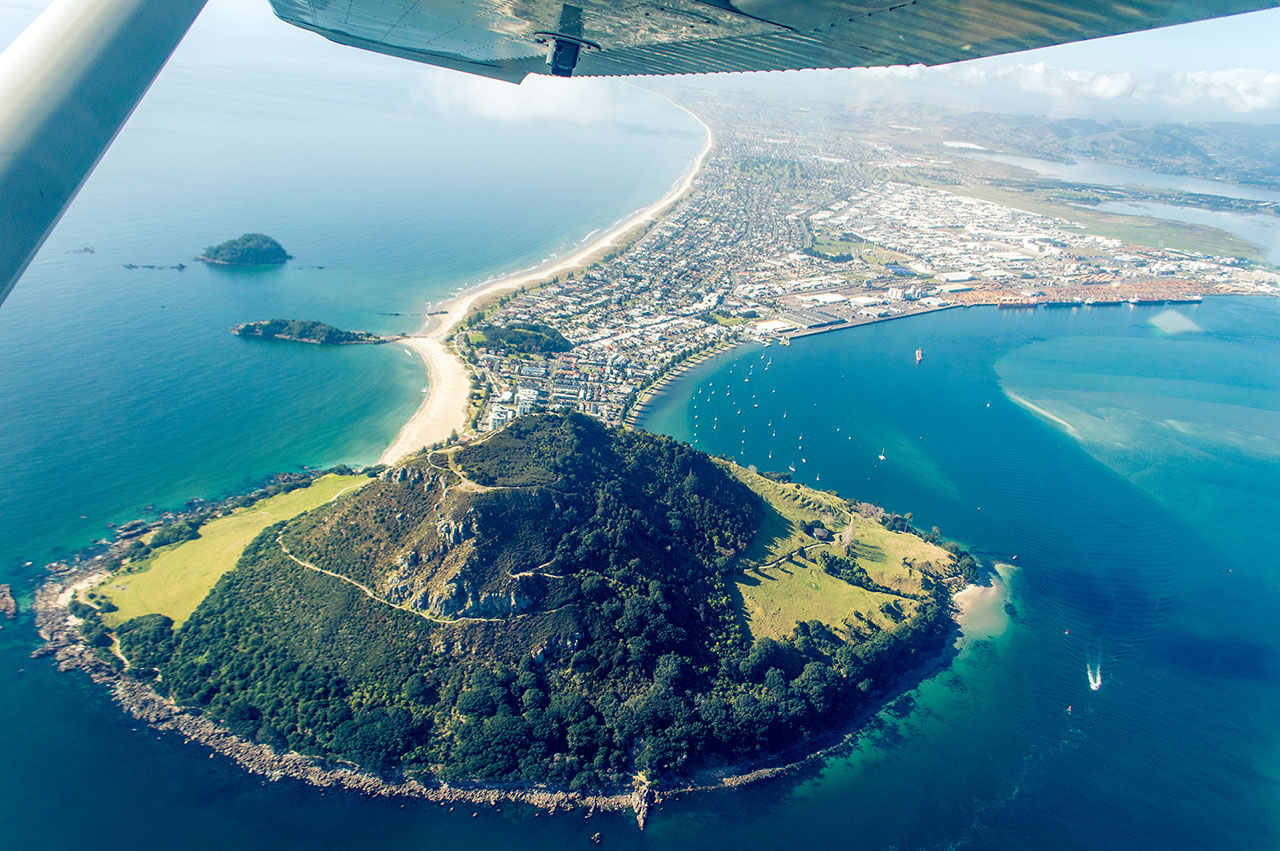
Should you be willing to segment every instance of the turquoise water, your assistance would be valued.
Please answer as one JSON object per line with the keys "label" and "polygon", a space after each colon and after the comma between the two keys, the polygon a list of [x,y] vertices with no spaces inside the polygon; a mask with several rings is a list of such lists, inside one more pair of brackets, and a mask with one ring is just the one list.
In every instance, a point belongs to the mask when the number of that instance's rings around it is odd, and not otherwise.
{"label": "turquoise water", "polygon": [[[1011,623],[994,637],[972,642],[956,665],[918,690],[847,760],[836,760],[774,814],[814,840],[856,834],[870,847],[1273,847],[1280,838],[1280,788],[1274,708],[1280,701],[1276,508],[1280,506],[1280,307],[1275,300],[1213,299],[1191,309],[959,310],[801,340],[788,348],[744,347],[694,371],[645,418],[644,427],[691,439],[703,449],[776,470],[795,465],[798,479],[915,515],[916,523],[969,542],[991,559],[1013,564]],[[1101,666],[1101,688],[1092,691],[1087,670]]]}

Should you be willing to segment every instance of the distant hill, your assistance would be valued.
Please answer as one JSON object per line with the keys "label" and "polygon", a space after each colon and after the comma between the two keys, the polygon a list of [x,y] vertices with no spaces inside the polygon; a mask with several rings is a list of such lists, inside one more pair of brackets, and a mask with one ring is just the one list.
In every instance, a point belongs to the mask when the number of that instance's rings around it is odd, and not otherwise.
{"label": "distant hill", "polygon": [[960,135],[963,139],[994,151],[1060,161],[1084,160],[1144,169],[1160,173],[1187,175],[1280,190],[1280,131],[1276,126],[1226,122],[1172,123],[1080,118],[1048,118],[1030,115],[972,112],[922,105],[882,104],[860,110],[855,120],[868,131],[879,132],[892,121],[913,125],[916,137],[928,133],[947,136]]}
{"label": "distant hill", "polygon": [[492,349],[504,349],[510,352],[545,355],[568,351],[574,347],[556,328],[540,323],[517,322],[504,325],[487,325],[473,332],[472,343],[477,346]]}
{"label": "distant hill", "polygon": [[369,332],[343,330],[314,320],[296,320],[270,319],[238,324],[231,328],[231,333],[238,336],[255,337],[324,345],[373,344],[387,342],[388,338]]}
{"label": "distant hill", "polygon": [[292,258],[273,237],[258,233],[249,233],[208,248],[196,259],[209,264],[245,267],[282,264]]}
{"label": "distant hill", "polygon": [[470,445],[420,455],[382,473],[377,481],[260,534],[178,630],[162,611],[133,618],[115,628],[131,674],[245,737],[311,755],[352,762],[385,775],[592,790],[629,789],[640,773],[652,784],[675,786],[700,769],[742,765],[801,744],[845,722],[950,635],[949,590],[963,567],[950,552],[897,528],[905,521],[821,492],[764,478],[664,437],[610,428],[584,416],[532,415]]}

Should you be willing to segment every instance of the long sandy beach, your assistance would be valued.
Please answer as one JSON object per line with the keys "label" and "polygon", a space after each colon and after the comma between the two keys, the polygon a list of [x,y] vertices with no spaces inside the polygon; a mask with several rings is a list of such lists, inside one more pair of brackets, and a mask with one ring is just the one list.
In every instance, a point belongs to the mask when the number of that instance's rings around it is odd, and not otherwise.
{"label": "long sandy beach", "polygon": [[421,357],[427,370],[428,388],[419,407],[377,461],[382,464],[393,464],[431,444],[447,438],[453,431],[465,432],[470,384],[466,367],[448,343],[459,324],[478,301],[586,265],[636,228],[657,218],[689,190],[713,143],[713,136],[709,127],[691,112],[685,110],[704,130],[706,137],[701,151],[681,177],[661,199],[621,221],[598,238],[566,257],[553,259],[538,267],[483,283],[461,294],[429,315],[422,328],[414,335],[398,341]]}

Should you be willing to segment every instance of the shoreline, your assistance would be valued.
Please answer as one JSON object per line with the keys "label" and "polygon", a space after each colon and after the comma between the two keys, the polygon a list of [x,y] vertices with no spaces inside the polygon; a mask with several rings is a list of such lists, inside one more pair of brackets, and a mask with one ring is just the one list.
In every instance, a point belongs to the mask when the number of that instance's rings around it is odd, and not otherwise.
{"label": "shoreline", "polygon": [[107,686],[113,700],[127,713],[155,730],[180,734],[184,744],[196,743],[230,759],[247,772],[274,782],[289,778],[317,788],[334,788],[374,797],[418,799],[435,803],[498,807],[505,803],[526,805],[550,814],[575,811],[633,813],[642,832],[653,808],[681,798],[786,777],[824,762],[856,743],[869,719],[946,667],[961,652],[970,617],[1006,598],[1007,590],[1001,582],[966,586],[951,593],[949,640],[912,668],[900,672],[878,692],[875,702],[807,744],[818,748],[805,753],[805,743],[732,766],[706,769],[665,790],[652,789],[641,775],[632,788],[586,793],[519,783],[492,785],[380,776],[350,763],[317,758],[248,740],[205,718],[199,711],[179,705],[100,658],[78,633],[79,619],[70,614],[69,605],[76,593],[105,579],[108,573],[89,561],[49,566],[63,568],[37,588],[33,606],[36,628],[44,643],[30,656],[52,656],[57,671],[83,671],[95,684]]}
{"label": "shoreline", "polygon": [[[759,341],[739,337],[725,342],[693,356],[674,367],[665,371],[650,385],[643,390],[622,421],[623,426],[629,428],[644,428],[638,423],[648,412],[649,407],[675,388],[671,386],[695,367],[715,357],[728,353],[741,346]],[[781,335],[779,339],[785,339],[790,346],[790,341],[834,332],[845,331],[885,322],[900,320],[941,312],[969,305],[947,305],[892,316],[873,318],[855,322],[847,322]],[[770,338],[768,343],[773,344],[778,340]]]}
{"label": "shoreline", "polygon": [[670,385],[699,365],[720,355],[728,353],[748,342],[739,338],[721,343],[709,349],[691,356],[674,367],[663,372],[653,383],[643,390],[622,420],[623,427],[633,429],[638,426],[639,419],[646,414],[648,406],[660,398],[670,389]]}
{"label": "shoreline", "polygon": [[431,444],[466,430],[469,395],[471,391],[470,372],[449,344],[451,336],[477,302],[588,265],[636,229],[654,221],[688,192],[714,144],[714,135],[709,126],[690,110],[671,101],[677,107],[694,119],[706,134],[703,146],[690,165],[664,196],[654,203],[626,217],[566,257],[552,259],[531,269],[489,280],[456,295],[435,310],[429,303],[424,323],[416,333],[396,341],[421,358],[427,373],[427,390],[417,409],[377,460],[378,464],[393,464]]}

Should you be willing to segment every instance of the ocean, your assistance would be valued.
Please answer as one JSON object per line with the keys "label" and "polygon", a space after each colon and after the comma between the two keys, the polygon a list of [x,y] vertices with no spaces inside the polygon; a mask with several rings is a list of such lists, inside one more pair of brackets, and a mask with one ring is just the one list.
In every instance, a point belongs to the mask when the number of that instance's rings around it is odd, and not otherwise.
{"label": "ocean", "polygon": [[[793,777],[665,805],[642,835],[628,817],[443,807],[267,782],[178,737],[149,731],[120,712],[101,688],[28,655],[37,643],[28,617],[0,624],[0,820],[6,847],[173,849],[586,847],[597,831],[610,848],[749,849],[801,845],[871,848],[1274,847],[1280,839],[1280,777],[1274,707],[1280,704],[1276,507],[1280,507],[1280,306],[1272,299],[1211,299],[1197,307],[1034,311],[954,310],[800,340],[788,348],[741,347],[692,369],[653,406],[641,425],[764,468],[796,467],[798,479],[907,513],[1007,567],[988,603],[971,615],[957,659],[885,708],[851,747]],[[326,349],[237,339],[226,332],[235,322],[279,316],[384,332],[416,327],[425,302],[564,251],[665,193],[702,144],[700,127],[661,99],[621,85],[569,112],[541,105],[513,123],[458,104],[428,71],[335,48],[269,21],[223,15],[230,2],[207,12],[0,313],[0,582],[12,583],[24,605],[50,557],[108,533],[107,523],[234,490],[275,471],[373,460],[422,398],[420,363],[395,346]],[[282,269],[247,274],[190,264],[205,246],[253,229],[275,235],[296,258]],[[475,98],[509,96],[480,86]]]}

